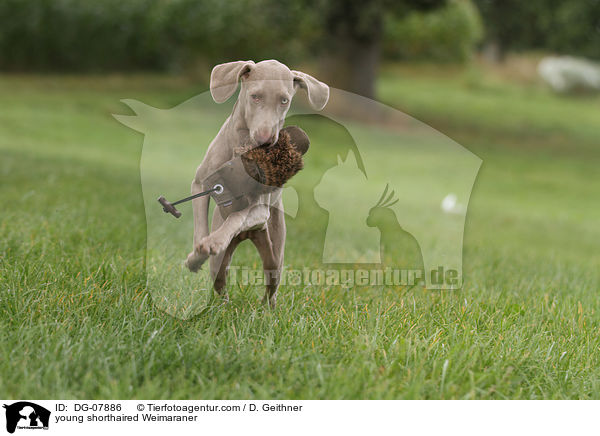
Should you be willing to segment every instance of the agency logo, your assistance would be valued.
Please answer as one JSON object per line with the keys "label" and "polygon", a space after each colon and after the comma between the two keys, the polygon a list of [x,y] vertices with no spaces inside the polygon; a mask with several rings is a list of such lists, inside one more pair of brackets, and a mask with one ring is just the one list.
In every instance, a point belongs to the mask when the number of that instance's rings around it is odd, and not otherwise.
{"label": "agency logo", "polygon": [[7,405],[2,405],[6,410],[6,429],[10,434],[14,433],[16,429],[25,429],[29,430],[42,429],[47,430],[49,426],[50,415],[50,411],[43,407],[31,402],[22,401]]}
{"label": "agency logo", "polygon": [[[291,270],[302,270],[303,285],[319,283],[321,272],[336,274],[353,269],[351,283],[375,286],[405,286],[404,276],[416,271],[418,285],[430,289],[460,289],[463,284],[463,238],[470,195],[482,161],[468,150],[443,134],[402,112],[378,102],[331,87],[329,102],[321,111],[314,111],[308,104],[297,101],[287,114],[286,125],[300,126],[311,139],[304,168],[286,184],[281,194],[287,226],[304,239],[289,237],[286,243],[286,262]],[[214,281],[207,265],[194,275],[183,265],[192,245],[194,227],[192,205],[181,205],[181,219],[166,216],[156,200],[160,195],[174,200],[189,195],[190,183],[217,132],[232,112],[233,98],[228,104],[216,105],[210,92],[204,92],[170,109],[158,109],[134,100],[123,100],[136,115],[114,115],[117,120],[144,135],[140,169],[147,224],[147,248],[146,255],[147,287],[156,305],[171,315],[186,319],[199,313],[210,303]],[[230,269],[244,268],[234,256]],[[364,271],[373,272],[366,283]]]}

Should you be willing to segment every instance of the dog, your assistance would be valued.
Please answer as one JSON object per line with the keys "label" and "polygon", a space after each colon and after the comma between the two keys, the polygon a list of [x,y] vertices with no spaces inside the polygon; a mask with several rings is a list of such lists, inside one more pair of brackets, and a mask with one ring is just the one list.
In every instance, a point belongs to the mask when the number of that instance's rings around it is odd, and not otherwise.
{"label": "dog", "polygon": [[[293,97],[300,87],[307,92],[308,101],[312,108],[319,111],[323,109],[329,100],[329,87],[306,73],[292,70],[276,60],[266,60],[257,63],[250,61],[238,61],[221,64],[214,67],[210,77],[210,92],[215,103],[223,103],[233,95],[241,82],[240,92],[231,114],[226,120],[210,145],[202,162],[197,169],[191,188],[192,195],[202,192],[204,179],[233,157],[238,146],[251,144],[256,147],[277,142],[279,133],[282,128]],[[193,200],[194,229],[193,250],[187,257],[185,264],[190,271],[197,272],[210,256],[210,270],[215,290],[226,302],[229,298],[225,288],[228,268],[237,245],[248,238],[256,247],[263,263],[266,285],[263,303],[275,308],[283,261],[286,230],[281,196],[282,190],[278,188],[259,196],[243,210],[228,213],[215,207],[210,234],[208,227],[209,197],[201,197]]]}

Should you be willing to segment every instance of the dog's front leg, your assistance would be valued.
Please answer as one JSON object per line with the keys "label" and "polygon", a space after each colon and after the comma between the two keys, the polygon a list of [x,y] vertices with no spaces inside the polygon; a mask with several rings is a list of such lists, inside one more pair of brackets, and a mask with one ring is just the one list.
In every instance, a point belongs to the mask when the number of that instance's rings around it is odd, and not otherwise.
{"label": "dog's front leg", "polygon": [[269,217],[269,209],[267,205],[256,205],[256,206],[236,212],[231,213],[225,220],[218,229],[214,230],[200,241],[196,249],[200,253],[204,256],[216,255],[225,250],[233,238],[244,231],[264,227]]}
{"label": "dog's front leg", "polygon": [[[194,221],[194,230],[193,245],[194,249],[188,256],[185,264],[191,272],[195,272],[199,270],[208,257],[208,255],[205,255],[197,250],[198,245],[201,240],[208,235],[208,222],[209,196],[204,196],[192,200]],[[192,184],[191,191],[193,195],[202,192],[203,188],[199,178],[197,176]]]}

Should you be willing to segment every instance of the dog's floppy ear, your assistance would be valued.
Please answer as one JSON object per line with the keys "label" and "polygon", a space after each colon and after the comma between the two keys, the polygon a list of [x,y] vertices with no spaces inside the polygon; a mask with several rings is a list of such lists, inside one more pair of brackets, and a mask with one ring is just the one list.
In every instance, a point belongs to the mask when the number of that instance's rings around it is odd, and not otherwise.
{"label": "dog's floppy ear", "polygon": [[313,109],[321,111],[327,103],[329,98],[329,87],[306,73],[292,70],[295,85],[307,90],[309,101]]}
{"label": "dog's floppy ear", "polygon": [[239,81],[243,75],[249,73],[251,69],[255,64],[253,61],[236,61],[217,65],[212,69],[210,80],[210,91],[213,98],[216,103],[222,103],[229,99],[237,89]]}

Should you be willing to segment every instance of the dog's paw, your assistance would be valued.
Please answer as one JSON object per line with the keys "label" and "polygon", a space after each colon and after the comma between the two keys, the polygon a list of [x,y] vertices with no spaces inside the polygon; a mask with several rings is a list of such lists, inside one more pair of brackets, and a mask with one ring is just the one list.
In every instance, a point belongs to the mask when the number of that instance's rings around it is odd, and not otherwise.
{"label": "dog's paw", "polygon": [[203,264],[206,260],[208,256],[204,256],[200,255],[194,251],[189,254],[185,262],[185,266],[192,272],[196,272],[199,271]]}
{"label": "dog's paw", "polygon": [[203,256],[216,255],[222,252],[226,248],[227,244],[219,239],[210,235],[205,237],[201,240],[196,248],[197,255]]}
{"label": "dog's paw", "polygon": [[276,308],[277,298],[277,292],[269,297],[268,294],[265,294],[262,299],[261,303],[266,306],[267,306],[267,304],[270,309],[274,309]]}

